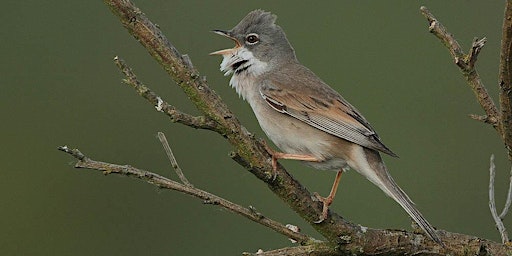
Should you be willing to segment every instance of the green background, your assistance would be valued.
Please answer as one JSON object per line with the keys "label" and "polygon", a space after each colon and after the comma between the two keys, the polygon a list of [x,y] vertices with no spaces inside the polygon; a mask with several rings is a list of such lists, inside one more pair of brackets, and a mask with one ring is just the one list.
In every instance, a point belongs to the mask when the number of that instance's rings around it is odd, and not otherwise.
{"label": "green background", "polygon": [[[159,130],[166,134],[178,160],[190,181],[198,187],[245,206],[252,205],[269,218],[300,226],[305,233],[322,238],[270,192],[265,185],[229,158],[230,145],[217,134],[172,123],[121,81],[122,76],[111,60],[116,54],[125,59],[143,81],[169,102],[188,113],[198,113],[177,86],[120,24],[101,1],[27,1],[6,2],[0,10],[0,118],[0,255],[238,255],[244,251],[268,250],[292,245],[285,237],[216,206],[204,205],[201,201],[176,192],[160,190],[139,180],[73,168],[74,160],[56,149],[60,144],[76,147],[92,158],[114,163],[127,164],[176,178],[155,135]],[[400,155],[399,159],[384,157],[394,178],[411,197],[430,222],[438,228],[500,241],[488,209],[488,168],[490,155],[495,153],[498,170],[496,191],[499,208],[503,205],[510,166],[496,132],[490,126],[468,119],[468,113],[483,113],[447,51],[428,30],[428,24],[418,10],[425,3],[467,50],[474,37],[486,36],[489,40],[478,59],[478,69],[492,96],[496,99],[501,23],[504,1],[325,1],[321,2],[233,1],[136,1],[137,5],[156,23],[181,52],[189,54],[194,64],[247,128],[259,137],[264,137],[248,105],[239,98],[218,69],[221,58],[208,56],[209,52],[233,46],[231,42],[209,32],[213,29],[230,29],[251,10],[261,8],[278,14],[278,23],[284,28],[302,63],[309,67],[359,109],[372,124],[389,147]],[[344,176],[333,209],[351,221],[370,227],[410,229],[410,220],[399,206],[354,171]],[[292,161],[281,161],[309,190],[327,194],[335,173],[317,171]],[[512,219],[510,215],[505,224],[512,230]]]}

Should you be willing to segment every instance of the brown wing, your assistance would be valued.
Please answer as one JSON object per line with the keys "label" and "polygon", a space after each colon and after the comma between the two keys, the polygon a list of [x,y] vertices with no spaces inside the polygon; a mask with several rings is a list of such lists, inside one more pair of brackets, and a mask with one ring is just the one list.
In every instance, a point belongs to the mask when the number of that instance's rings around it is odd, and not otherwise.
{"label": "brown wing", "polygon": [[267,81],[267,83],[260,88],[260,93],[264,100],[274,109],[282,113],[287,114],[316,128],[333,135],[371,149],[377,150],[395,157],[398,156],[384,145],[374,130],[362,115],[336,92],[321,81],[320,89],[323,98],[321,99],[308,92],[312,88],[301,87],[302,91],[307,92],[300,94],[296,93],[298,86],[294,86],[285,90],[274,81]]}

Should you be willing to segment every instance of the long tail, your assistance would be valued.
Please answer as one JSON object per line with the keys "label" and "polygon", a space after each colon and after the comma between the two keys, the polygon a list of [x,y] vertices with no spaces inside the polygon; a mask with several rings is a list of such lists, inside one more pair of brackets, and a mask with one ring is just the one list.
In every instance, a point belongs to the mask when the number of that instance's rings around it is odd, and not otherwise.
{"label": "long tail", "polygon": [[432,240],[440,244],[443,244],[434,227],[428,222],[414,205],[410,198],[406,194],[395,182],[388,172],[386,167],[383,162],[379,153],[374,150],[361,147],[359,154],[355,157],[357,168],[354,168],[369,180],[380,188],[389,196],[395,200],[425,232]]}

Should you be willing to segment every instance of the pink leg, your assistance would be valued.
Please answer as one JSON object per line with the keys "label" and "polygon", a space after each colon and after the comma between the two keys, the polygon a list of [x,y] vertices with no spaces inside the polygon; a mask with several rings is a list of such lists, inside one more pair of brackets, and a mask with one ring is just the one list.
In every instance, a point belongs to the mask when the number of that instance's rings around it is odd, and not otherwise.
{"label": "pink leg", "polygon": [[320,160],[311,155],[290,154],[286,153],[278,152],[272,152],[272,164],[274,171],[277,169],[277,159],[281,159],[298,160],[315,162],[319,162]]}
{"label": "pink leg", "polygon": [[277,160],[279,159],[283,159],[298,160],[316,162],[320,162],[321,160],[311,155],[294,154],[290,154],[281,152],[277,152],[275,151],[267,145],[265,141],[262,141],[268,153],[269,152],[272,156],[273,177],[274,180],[276,178],[277,174],[276,169],[277,171]]}
{"label": "pink leg", "polygon": [[315,195],[323,204],[322,214],[319,220],[315,223],[320,223],[324,221],[327,217],[328,213],[328,209],[329,207],[332,203],[335,197],[337,190],[338,186],[342,176],[343,170],[339,170],[341,171],[338,171],[334,182],[330,192],[328,196],[326,197],[322,197],[316,193],[315,194]]}

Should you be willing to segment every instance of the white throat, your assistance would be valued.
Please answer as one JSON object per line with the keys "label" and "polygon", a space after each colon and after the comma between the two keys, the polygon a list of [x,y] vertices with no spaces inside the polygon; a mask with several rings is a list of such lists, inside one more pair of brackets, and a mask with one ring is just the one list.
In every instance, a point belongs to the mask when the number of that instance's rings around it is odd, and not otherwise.
{"label": "white throat", "polygon": [[267,71],[267,63],[261,61],[254,57],[252,53],[244,47],[240,47],[229,54],[223,55],[223,60],[220,65],[220,69],[226,76],[233,74],[232,78],[230,80],[230,86],[234,88],[239,95],[244,99],[246,99],[253,82],[255,77]]}

